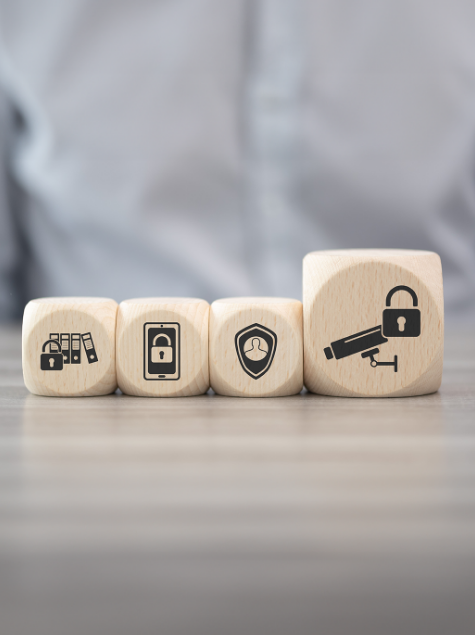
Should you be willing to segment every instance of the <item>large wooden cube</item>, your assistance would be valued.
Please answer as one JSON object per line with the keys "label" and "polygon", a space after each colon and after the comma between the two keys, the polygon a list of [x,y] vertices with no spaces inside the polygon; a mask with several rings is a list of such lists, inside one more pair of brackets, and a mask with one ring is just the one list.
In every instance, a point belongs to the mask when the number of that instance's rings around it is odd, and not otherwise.
{"label": "large wooden cube", "polygon": [[444,316],[442,270],[439,256],[433,252],[402,250],[341,250],[309,253],[304,259],[303,274],[304,314],[304,379],[306,387],[311,391],[325,395],[367,397],[420,395],[437,391],[441,383],[443,362]]}

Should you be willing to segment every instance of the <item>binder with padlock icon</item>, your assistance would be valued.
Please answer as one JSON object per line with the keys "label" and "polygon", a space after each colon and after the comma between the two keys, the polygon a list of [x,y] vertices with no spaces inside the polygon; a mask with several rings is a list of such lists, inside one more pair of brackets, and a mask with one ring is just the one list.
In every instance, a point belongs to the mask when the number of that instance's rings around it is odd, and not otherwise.
{"label": "binder with padlock icon", "polygon": [[178,380],[180,376],[180,327],[179,323],[164,322],[144,323],[144,378],[147,380]]}

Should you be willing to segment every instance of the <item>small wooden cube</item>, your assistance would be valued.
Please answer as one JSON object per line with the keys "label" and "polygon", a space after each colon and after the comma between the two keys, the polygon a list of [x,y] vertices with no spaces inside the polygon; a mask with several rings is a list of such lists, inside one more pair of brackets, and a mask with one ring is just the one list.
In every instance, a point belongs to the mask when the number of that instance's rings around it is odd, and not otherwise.
{"label": "small wooden cube", "polygon": [[23,374],[26,387],[34,394],[48,396],[90,396],[105,395],[113,392],[117,389],[115,335],[118,304],[114,300],[103,298],[90,298],[72,297],[70,298],[41,298],[30,301],[25,308],[23,320],[22,347]]}
{"label": "small wooden cube", "polygon": [[441,261],[436,253],[424,251],[371,249],[312,252],[305,257],[303,266],[304,320],[304,383],[310,391],[326,395],[354,397],[397,397],[421,395],[437,391],[441,384],[443,363],[444,319],[443,288]]}
{"label": "small wooden cube", "polygon": [[126,394],[138,396],[165,397],[190,396],[204,394],[209,388],[208,341],[209,315],[209,305],[205,300],[189,298],[144,298],[127,300],[121,303],[119,307],[117,327],[117,372],[119,388]]}
{"label": "small wooden cube", "polygon": [[217,394],[232,396],[259,397],[295,395],[303,389],[303,360],[302,303],[292,299],[255,297],[223,299],[212,303],[210,317],[210,376],[211,386]]}

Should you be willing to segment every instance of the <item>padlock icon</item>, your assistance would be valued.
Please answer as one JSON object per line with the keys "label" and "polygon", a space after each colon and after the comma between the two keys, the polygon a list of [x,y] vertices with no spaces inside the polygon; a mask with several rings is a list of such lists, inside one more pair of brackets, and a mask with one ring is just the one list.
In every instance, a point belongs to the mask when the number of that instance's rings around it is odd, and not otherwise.
{"label": "padlock icon", "polygon": [[399,291],[405,291],[411,295],[413,302],[413,308],[387,308],[383,312],[383,334],[385,337],[394,338],[418,337],[421,332],[421,319],[420,310],[417,308],[418,304],[418,299],[416,293],[411,288],[401,285],[392,289],[388,294],[386,298],[386,306],[391,307],[391,301],[394,294]]}
{"label": "padlock icon", "polygon": [[[170,337],[164,333],[158,333],[153,340],[151,350],[151,361],[158,364],[163,363],[169,363],[173,362],[173,350]],[[157,340],[161,338],[168,342],[165,346],[156,344]]]}
{"label": "padlock icon", "polygon": [[[40,359],[40,366],[41,370],[46,371],[59,371],[63,370],[63,355],[61,346],[58,340],[54,340],[50,339],[45,342],[42,348],[42,353]],[[59,352],[51,352],[51,345],[50,348],[50,353],[45,352],[47,345],[52,343],[59,348]]]}

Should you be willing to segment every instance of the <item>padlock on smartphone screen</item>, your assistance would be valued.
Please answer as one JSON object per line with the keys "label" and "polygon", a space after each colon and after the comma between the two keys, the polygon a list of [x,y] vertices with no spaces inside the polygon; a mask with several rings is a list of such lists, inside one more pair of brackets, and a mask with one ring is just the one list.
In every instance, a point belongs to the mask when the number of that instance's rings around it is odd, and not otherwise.
{"label": "padlock on smartphone screen", "polygon": [[[58,340],[54,340],[50,339],[45,342],[42,348],[42,353],[40,359],[40,366],[41,370],[46,371],[59,371],[63,370],[63,355],[61,346]],[[51,342],[59,349],[59,352],[51,352]],[[50,353],[46,352],[46,348],[49,343],[50,345]]]}
{"label": "padlock on smartphone screen", "polygon": [[[171,340],[169,336],[163,333],[159,333],[153,340],[151,350],[151,359],[152,363],[169,363],[173,362],[173,349],[171,344]],[[162,340],[163,338],[163,342],[158,343],[158,340]]]}
{"label": "padlock on smartphone screen", "polygon": [[401,285],[392,289],[388,294],[386,300],[386,306],[391,307],[391,301],[394,294],[399,291],[406,291],[412,298],[413,308],[387,308],[383,311],[383,336],[391,338],[398,338],[418,337],[421,332],[421,317],[420,310],[417,308],[418,304],[418,299],[416,294],[411,288]]}

